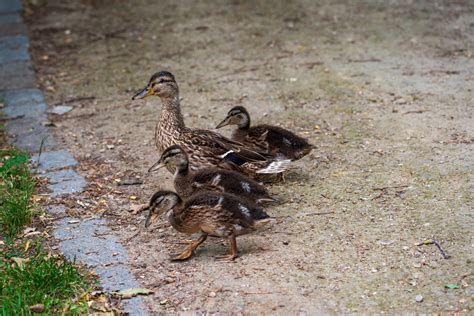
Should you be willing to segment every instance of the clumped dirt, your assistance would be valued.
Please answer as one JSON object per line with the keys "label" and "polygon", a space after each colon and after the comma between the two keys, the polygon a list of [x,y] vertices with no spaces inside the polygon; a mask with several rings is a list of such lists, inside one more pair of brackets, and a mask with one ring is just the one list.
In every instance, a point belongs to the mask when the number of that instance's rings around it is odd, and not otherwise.
{"label": "clumped dirt", "polygon": [[[474,4],[470,1],[309,1],[277,2],[229,1],[218,5],[211,1],[121,1],[39,1],[31,2],[26,13],[32,37],[32,51],[41,86],[45,91],[49,105],[69,103],[75,109],[62,116],[51,116],[59,140],[74,153],[90,183],[87,192],[69,201],[70,211],[85,217],[99,214],[107,219],[129,250],[133,272],[143,285],[156,291],[146,301],[152,312],[182,311],[255,313],[446,312],[473,311],[473,162]],[[144,203],[158,188],[171,188],[171,176],[166,170],[149,176],[145,171],[158,158],[152,135],[160,109],[159,99],[131,102],[132,93],[143,86],[153,72],[164,69],[174,72],[180,86],[184,116],[188,126],[213,128],[236,103],[247,107],[255,121],[282,125],[308,138],[317,148],[311,155],[295,163],[285,182],[268,187],[283,203],[266,210],[278,219],[276,224],[262,232],[237,239],[241,255],[234,263],[215,262],[214,257],[228,250],[217,238],[207,241],[189,262],[170,263],[170,255],[179,251],[186,236],[178,234],[163,220],[150,231],[143,228],[144,215],[130,213],[132,206]],[[435,245],[417,245],[435,238],[451,258],[445,260]],[[458,284],[460,289],[446,289],[445,284]]]}

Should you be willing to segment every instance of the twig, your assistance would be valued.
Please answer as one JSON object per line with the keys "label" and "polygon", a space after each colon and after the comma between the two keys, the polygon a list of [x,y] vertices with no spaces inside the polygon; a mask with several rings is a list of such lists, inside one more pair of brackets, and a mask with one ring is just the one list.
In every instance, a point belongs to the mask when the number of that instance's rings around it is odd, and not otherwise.
{"label": "twig", "polygon": [[24,117],[26,115],[20,114],[22,115],[18,115],[11,117],[2,117],[0,120],[3,121],[7,121],[19,119]]}
{"label": "twig", "polygon": [[359,63],[376,62],[381,62],[382,60],[378,58],[368,58],[366,59],[348,59],[348,62],[351,63]]}
{"label": "twig", "polygon": [[277,292],[241,292],[242,294],[247,295],[266,295],[275,294],[288,295],[287,293]]}
{"label": "twig", "polygon": [[427,110],[421,109],[422,110],[417,110],[409,111],[402,113],[403,115],[410,114],[418,114],[422,113],[427,112]]}
{"label": "twig", "polygon": [[127,181],[119,182],[118,184],[119,186],[123,186],[138,185],[143,184],[143,181],[139,180],[129,180],[131,181]]}
{"label": "twig", "polygon": [[446,254],[446,253],[442,248],[439,242],[435,240],[427,240],[420,243],[416,245],[418,246],[427,245],[431,245],[433,244],[438,248],[442,255],[444,259],[448,259],[452,256]]}
{"label": "twig", "polygon": [[73,103],[81,101],[85,101],[94,100],[97,98],[94,96],[82,96],[80,97],[76,97],[67,99],[61,102],[54,104],[56,106],[64,104]]}
{"label": "twig", "polygon": [[138,235],[139,235],[141,231],[139,229],[135,234],[128,238],[123,241],[126,243],[128,243],[129,242]]}
{"label": "twig", "polygon": [[336,213],[332,211],[330,212],[317,212],[304,214],[304,216],[322,215],[332,214]]}
{"label": "twig", "polygon": [[408,187],[408,185],[397,185],[399,186],[394,186],[378,187],[372,188],[372,190],[377,191],[384,191],[388,189],[392,189],[403,188]]}

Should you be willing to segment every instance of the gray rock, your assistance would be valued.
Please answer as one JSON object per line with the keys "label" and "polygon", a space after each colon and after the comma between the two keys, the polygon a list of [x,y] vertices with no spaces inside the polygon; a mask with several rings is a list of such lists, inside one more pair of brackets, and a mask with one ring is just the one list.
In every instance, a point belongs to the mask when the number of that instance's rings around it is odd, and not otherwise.
{"label": "gray rock", "polygon": [[21,0],[4,0],[0,1],[0,13],[3,14],[17,12],[22,10],[22,4]]}
{"label": "gray rock", "polygon": [[106,291],[119,291],[124,289],[140,287],[139,283],[135,280],[133,276],[127,266],[121,265],[114,265],[116,266],[96,268],[95,270],[98,275],[104,280],[101,284]]}
{"label": "gray rock", "polygon": [[25,105],[34,104],[44,103],[45,101],[44,97],[42,93],[39,89],[23,89],[10,91],[5,92],[5,106],[21,106]]}
{"label": "gray rock", "polygon": [[418,302],[422,302],[424,299],[425,298],[421,295],[416,295],[415,299],[417,303]]}
{"label": "gray rock", "polygon": [[19,23],[23,24],[22,21],[21,16],[17,13],[12,13],[10,14],[0,15],[0,26],[2,26],[5,24],[17,24],[15,23],[21,24]]}
{"label": "gray rock", "polygon": [[39,162],[38,169],[40,171],[47,171],[53,169],[58,169],[77,165],[77,161],[75,159],[68,151],[64,150],[58,150],[60,151],[42,152],[40,157],[37,156],[39,155],[35,155],[31,158],[33,163],[37,164],[39,158]]}
{"label": "gray rock", "polygon": [[97,219],[84,221],[78,220],[79,222],[75,223],[77,219],[70,218],[66,218],[58,222],[62,225],[54,232],[54,236],[60,240],[60,250],[71,260],[75,259],[80,261],[90,267],[103,266],[126,263],[128,259],[127,253],[123,247],[118,241],[117,237],[106,233],[109,231],[103,220]]}
{"label": "gray rock", "polygon": [[[5,125],[8,131],[10,142],[17,147],[21,149],[33,152],[39,151],[40,147],[50,149],[54,148],[56,144],[53,137],[50,133],[48,128],[38,123],[35,118],[23,117],[21,118],[7,121]],[[43,120],[47,117],[43,116]]]}
{"label": "gray rock", "polygon": [[0,42],[0,64],[9,63],[15,61],[25,61],[30,60],[30,56],[28,52],[29,42],[27,37],[22,35],[17,36],[3,37]]}
{"label": "gray rock", "polygon": [[35,74],[30,60],[23,61],[19,61],[11,62],[4,64],[0,64],[0,90],[27,89],[36,87]]}
{"label": "gray rock", "polygon": [[52,108],[49,112],[54,114],[61,115],[62,115],[71,111],[73,108],[72,106],[60,105]]}
{"label": "gray rock", "polygon": [[47,173],[43,175],[43,176],[48,178],[50,183],[47,187],[52,190],[52,196],[55,197],[65,194],[75,193],[82,192],[86,186],[86,182],[84,178],[76,172],[72,170],[62,170],[60,171]]}
{"label": "gray rock", "polygon": [[46,210],[50,213],[54,215],[61,215],[65,213],[66,209],[67,208],[63,205],[59,204],[60,205],[50,205],[46,207]]}
{"label": "gray rock", "polygon": [[6,14],[4,15],[0,14],[0,40],[5,37],[9,37],[23,35],[27,35],[28,31],[26,25],[22,21],[21,16],[17,13],[10,14]]}

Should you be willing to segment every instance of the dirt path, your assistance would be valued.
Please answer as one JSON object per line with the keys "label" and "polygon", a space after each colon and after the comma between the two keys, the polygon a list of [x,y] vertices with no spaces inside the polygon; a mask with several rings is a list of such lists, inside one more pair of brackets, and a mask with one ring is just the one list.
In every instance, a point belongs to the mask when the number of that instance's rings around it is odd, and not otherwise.
{"label": "dirt path", "polygon": [[[361,3],[298,1],[291,5],[282,2],[256,5],[245,1],[229,1],[228,5],[188,1],[179,6],[170,1],[132,1],[112,6],[106,1],[69,1],[48,1],[48,5],[31,7],[28,14],[38,75],[50,105],[67,103],[75,108],[66,115],[50,118],[56,126],[57,136],[74,154],[91,183],[86,194],[68,202],[74,215],[101,212],[127,246],[132,258],[132,269],[143,285],[157,292],[147,300],[151,311],[181,311],[263,313],[332,312],[430,312],[474,310],[472,276],[462,277],[474,271],[473,234],[474,93],[474,4],[469,1],[417,1],[407,6],[405,1]],[[171,263],[168,256],[181,250],[184,236],[175,233],[163,219],[152,231],[143,229],[143,217],[129,213],[130,206],[146,202],[151,194],[160,187],[171,188],[170,176],[166,171],[150,176],[145,172],[157,157],[153,142],[153,130],[160,108],[158,100],[131,102],[132,92],[142,87],[152,73],[163,68],[174,72],[180,85],[185,119],[189,126],[210,128],[223,118],[230,107],[238,103],[247,107],[256,121],[283,125],[309,138],[318,147],[311,156],[296,163],[286,182],[269,188],[284,203],[267,211],[278,218],[278,224],[261,233],[238,239],[242,256],[234,263],[222,264],[212,258],[226,250],[225,245],[213,239],[205,243],[194,259],[184,263]],[[444,259],[434,245],[415,246],[434,237],[452,258]],[[445,289],[445,284],[460,284],[460,289]]]}

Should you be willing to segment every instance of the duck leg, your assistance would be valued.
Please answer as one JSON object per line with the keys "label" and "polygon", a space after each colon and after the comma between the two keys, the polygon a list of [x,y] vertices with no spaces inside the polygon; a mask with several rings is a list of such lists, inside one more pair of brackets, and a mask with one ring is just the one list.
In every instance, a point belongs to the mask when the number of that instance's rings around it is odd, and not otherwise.
{"label": "duck leg", "polygon": [[217,257],[217,260],[224,261],[232,261],[236,258],[238,257],[238,251],[237,247],[236,238],[235,234],[232,234],[229,238],[230,250],[230,254],[225,255]]}
{"label": "duck leg", "polygon": [[188,247],[182,252],[171,260],[175,261],[179,261],[189,259],[193,254],[194,250],[206,240],[208,235],[204,233],[197,239],[197,240],[190,243]]}

